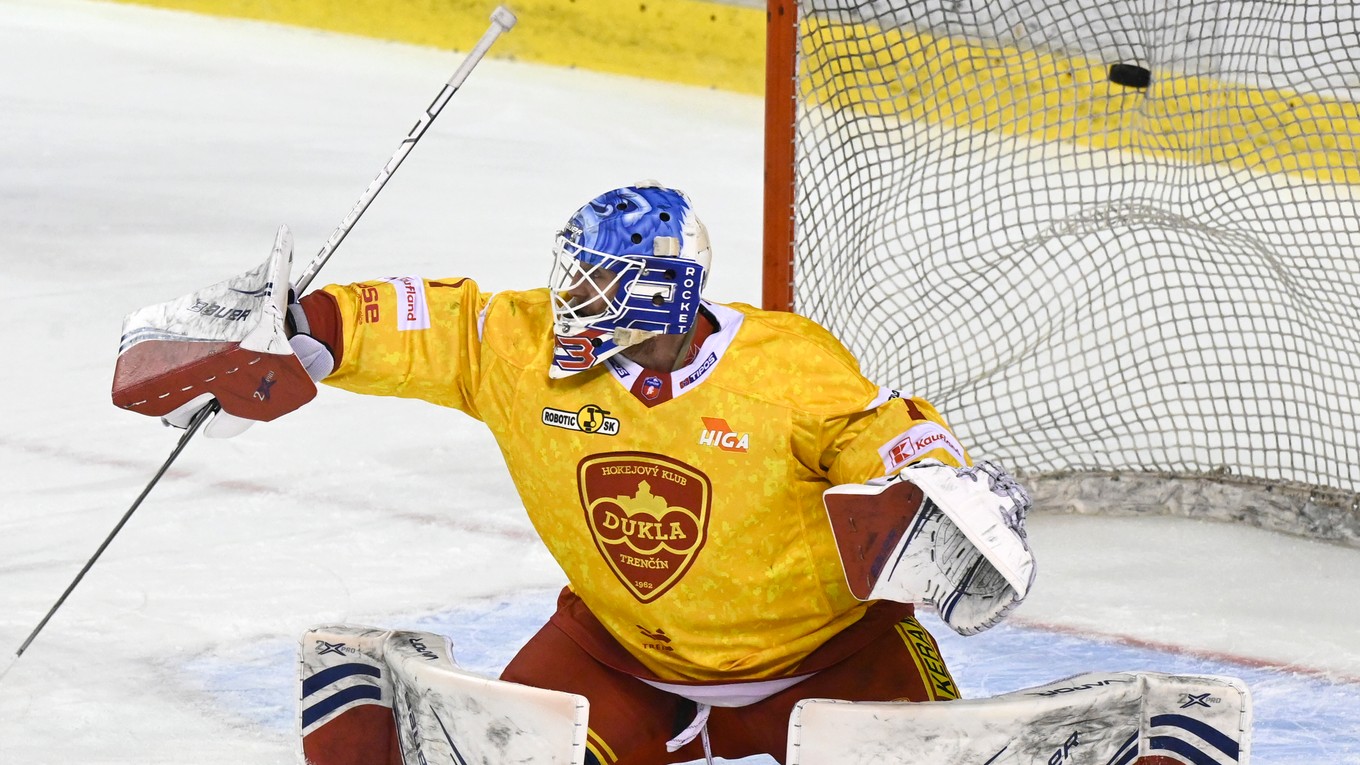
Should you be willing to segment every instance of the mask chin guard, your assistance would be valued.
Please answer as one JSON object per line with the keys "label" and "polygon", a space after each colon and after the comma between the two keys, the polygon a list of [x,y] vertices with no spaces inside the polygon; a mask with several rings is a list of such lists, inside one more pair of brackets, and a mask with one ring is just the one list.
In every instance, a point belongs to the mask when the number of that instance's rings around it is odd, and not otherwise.
{"label": "mask chin guard", "polygon": [[613,330],[613,338],[617,346],[621,347],[629,347],[637,345],[650,339],[659,336],[664,333],[656,331],[635,329],[627,327],[618,327]]}

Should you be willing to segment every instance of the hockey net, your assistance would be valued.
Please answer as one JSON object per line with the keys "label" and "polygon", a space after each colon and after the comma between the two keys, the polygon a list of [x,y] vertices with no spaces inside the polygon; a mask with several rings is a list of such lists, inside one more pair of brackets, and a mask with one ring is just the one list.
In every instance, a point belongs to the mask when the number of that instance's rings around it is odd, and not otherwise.
{"label": "hockey net", "polygon": [[941,407],[974,452],[1022,470],[1052,506],[1112,505],[1249,518],[1269,527],[1360,541],[1360,85],[1360,6],[1327,2],[1144,2],[772,0],[767,163],[766,307],[796,310],[826,326],[855,352],[871,380],[926,396]]}

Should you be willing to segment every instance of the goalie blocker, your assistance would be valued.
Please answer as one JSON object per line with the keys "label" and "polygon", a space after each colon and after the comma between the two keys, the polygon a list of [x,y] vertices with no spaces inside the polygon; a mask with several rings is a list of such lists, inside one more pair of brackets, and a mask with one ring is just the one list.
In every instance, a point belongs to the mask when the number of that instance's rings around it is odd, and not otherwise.
{"label": "goalie blocker", "polygon": [[184,427],[193,414],[216,399],[223,412],[207,424],[205,435],[234,436],[252,421],[271,421],[307,403],[316,396],[317,388],[295,354],[284,329],[292,251],[292,236],[286,227],[280,227],[269,259],[253,270],[172,301],[139,309],[126,317],[114,376],[112,397],[116,405]]}

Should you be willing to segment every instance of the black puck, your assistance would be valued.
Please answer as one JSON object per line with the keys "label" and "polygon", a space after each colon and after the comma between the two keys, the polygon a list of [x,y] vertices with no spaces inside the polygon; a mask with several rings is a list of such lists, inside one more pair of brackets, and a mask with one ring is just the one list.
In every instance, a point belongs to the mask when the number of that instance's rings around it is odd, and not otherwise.
{"label": "black puck", "polygon": [[1124,86],[1143,89],[1149,86],[1151,78],[1151,73],[1149,69],[1137,65],[1135,64],[1110,64],[1108,78],[1112,82]]}

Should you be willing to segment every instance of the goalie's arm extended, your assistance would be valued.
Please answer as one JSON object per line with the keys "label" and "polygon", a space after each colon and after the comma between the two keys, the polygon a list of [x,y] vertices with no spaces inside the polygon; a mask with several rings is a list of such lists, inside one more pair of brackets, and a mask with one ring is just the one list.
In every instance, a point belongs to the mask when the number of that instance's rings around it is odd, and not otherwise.
{"label": "goalie's arm extended", "polygon": [[399,277],[342,285],[329,285],[304,297],[289,311],[297,332],[292,341],[309,369],[314,369],[327,384],[358,393],[421,399],[476,415],[475,395],[481,380],[483,362],[481,325],[492,297],[469,279],[429,280],[413,277]]}

